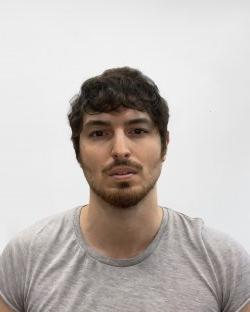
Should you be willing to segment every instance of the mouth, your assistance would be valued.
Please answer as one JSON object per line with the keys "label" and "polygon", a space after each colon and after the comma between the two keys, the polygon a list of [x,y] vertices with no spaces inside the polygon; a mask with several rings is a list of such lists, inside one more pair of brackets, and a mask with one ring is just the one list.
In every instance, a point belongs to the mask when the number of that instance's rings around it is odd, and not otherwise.
{"label": "mouth", "polygon": [[109,173],[110,176],[113,177],[121,179],[128,178],[134,175],[135,174],[137,174],[137,172],[134,168],[122,166],[120,166],[112,169]]}
{"label": "mouth", "polygon": [[131,178],[136,174],[134,173],[127,173],[123,174],[115,174],[111,175],[111,179],[112,178],[119,180],[129,179]]}

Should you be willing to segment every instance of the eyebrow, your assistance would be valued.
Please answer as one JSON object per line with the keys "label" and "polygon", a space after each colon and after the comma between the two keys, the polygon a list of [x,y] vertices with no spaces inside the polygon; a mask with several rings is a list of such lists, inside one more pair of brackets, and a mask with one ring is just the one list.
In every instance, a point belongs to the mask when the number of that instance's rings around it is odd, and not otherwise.
{"label": "eyebrow", "polygon": [[[85,123],[84,128],[89,128],[93,126],[110,126],[113,124],[109,121],[97,120],[91,120]],[[125,125],[128,126],[136,124],[147,124],[148,126],[152,126],[152,122],[149,119],[145,118],[134,118],[136,119],[132,119],[125,122]]]}

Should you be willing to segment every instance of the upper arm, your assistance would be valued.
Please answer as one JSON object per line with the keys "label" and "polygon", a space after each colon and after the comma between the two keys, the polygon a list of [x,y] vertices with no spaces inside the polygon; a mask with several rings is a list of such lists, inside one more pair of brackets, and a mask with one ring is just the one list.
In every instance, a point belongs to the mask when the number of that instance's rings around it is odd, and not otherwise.
{"label": "upper arm", "polygon": [[[250,312],[250,303],[248,304],[247,305],[244,309],[243,307],[243,311],[242,309],[241,312]],[[0,310],[0,312],[1,312],[1,311]]]}
{"label": "upper arm", "polygon": [[5,247],[0,257],[0,312],[6,312],[21,311],[23,308],[24,297],[23,292],[25,280],[24,277],[24,260],[23,251],[16,242],[12,241]]}
{"label": "upper arm", "polygon": [[0,312],[13,312],[12,308],[11,310],[10,308],[3,300],[0,296]]}

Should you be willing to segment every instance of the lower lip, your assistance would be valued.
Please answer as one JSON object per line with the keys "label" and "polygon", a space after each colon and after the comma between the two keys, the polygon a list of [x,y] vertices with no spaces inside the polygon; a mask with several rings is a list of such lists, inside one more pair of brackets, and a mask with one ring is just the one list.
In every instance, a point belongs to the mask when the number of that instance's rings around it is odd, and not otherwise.
{"label": "lower lip", "polygon": [[130,174],[122,175],[114,175],[110,176],[118,180],[128,179],[135,175],[136,174],[131,173]]}

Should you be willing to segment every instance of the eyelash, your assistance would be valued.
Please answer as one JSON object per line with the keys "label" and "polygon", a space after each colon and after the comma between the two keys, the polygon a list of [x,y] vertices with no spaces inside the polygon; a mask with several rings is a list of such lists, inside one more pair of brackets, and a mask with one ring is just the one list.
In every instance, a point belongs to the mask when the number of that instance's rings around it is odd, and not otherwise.
{"label": "eyelash", "polygon": [[[94,135],[98,132],[106,132],[103,130],[96,130],[92,132],[89,134],[89,137],[94,138],[101,138],[104,136],[96,136]],[[133,128],[133,131],[138,130],[141,132],[138,134],[138,133],[134,135],[138,135],[145,134],[149,132],[150,131],[143,129],[139,128],[135,128],[134,130]]]}

